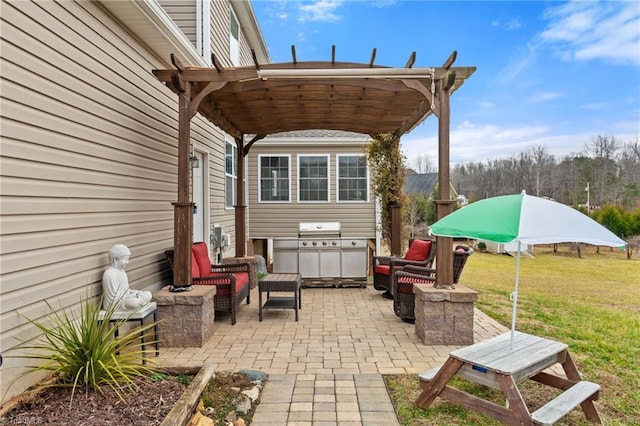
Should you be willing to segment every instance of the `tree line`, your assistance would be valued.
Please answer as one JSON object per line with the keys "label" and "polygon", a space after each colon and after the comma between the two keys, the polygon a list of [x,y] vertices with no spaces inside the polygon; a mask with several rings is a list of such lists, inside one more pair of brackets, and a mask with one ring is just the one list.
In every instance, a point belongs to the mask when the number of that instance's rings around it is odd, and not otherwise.
{"label": "tree line", "polygon": [[557,160],[544,145],[533,146],[518,155],[479,162],[470,162],[454,166],[451,173],[451,180],[457,192],[464,195],[471,201],[501,195],[518,193],[524,190],[529,194],[553,199],[564,204],[584,207],[593,210],[609,205],[616,206],[628,211],[632,211],[640,207],[640,145],[638,141],[622,143],[614,137],[598,136],[585,145],[582,152],[565,156]]}
{"label": "tree line", "polygon": [[[640,141],[622,143],[614,137],[596,136],[586,143],[582,152],[567,155],[559,159],[550,154],[549,149],[543,145],[533,146],[516,155],[479,162],[469,162],[454,166],[451,171],[451,182],[457,193],[465,196],[470,202],[496,196],[518,193],[524,190],[529,194],[549,198],[566,205],[571,205],[586,213],[624,239],[640,234]],[[410,235],[436,220],[432,200],[437,198],[437,192],[429,196],[410,196],[405,218]],[[435,168],[426,156],[417,156],[411,165],[417,173],[436,172]]]}

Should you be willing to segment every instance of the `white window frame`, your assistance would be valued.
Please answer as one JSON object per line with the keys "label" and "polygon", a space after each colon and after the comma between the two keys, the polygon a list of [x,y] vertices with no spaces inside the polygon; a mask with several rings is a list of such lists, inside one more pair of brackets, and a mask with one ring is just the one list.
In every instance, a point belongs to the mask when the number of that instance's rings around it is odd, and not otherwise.
{"label": "white window frame", "polygon": [[[230,209],[234,208],[237,203],[237,195],[236,191],[237,185],[237,159],[238,151],[237,147],[235,143],[225,139],[224,172],[224,181],[225,195],[224,199],[225,205],[225,209]],[[227,168],[227,162],[228,158],[227,149],[228,146],[231,146],[232,156],[231,160],[232,166],[231,164],[232,169],[231,173],[228,173]],[[231,191],[232,205],[228,205],[228,192]],[[231,188],[228,187],[227,180],[231,178]]]}
{"label": "white window frame", "polygon": [[[229,33],[229,55],[231,62],[233,66],[240,66],[240,29],[239,22],[232,8],[229,8],[230,12]],[[233,30],[234,22],[237,29],[237,36],[234,37]]]}
{"label": "white window frame", "polygon": [[[366,162],[366,156],[363,154],[354,153],[352,154],[340,154],[336,155],[336,195],[335,193],[336,202],[341,203],[365,203],[369,201],[369,168]],[[343,157],[355,157],[364,158],[365,162],[365,190],[366,194],[364,200],[340,200],[340,159]]]}
{"label": "white window frame", "polygon": [[[291,154],[260,154],[258,157],[258,203],[291,203]],[[287,158],[288,180],[288,196],[287,200],[263,200],[262,193],[262,159],[265,158],[274,158],[272,157]]]}
{"label": "white window frame", "polygon": [[[331,200],[331,189],[330,185],[331,169],[331,158],[329,154],[298,154],[297,159],[297,199],[299,203],[329,203]],[[327,193],[327,200],[302,200],[301,195],[302,191],[300,183],[301,179],[301,158],[305,157],[325,157],[327,160],[327,171],[326,175]]]}

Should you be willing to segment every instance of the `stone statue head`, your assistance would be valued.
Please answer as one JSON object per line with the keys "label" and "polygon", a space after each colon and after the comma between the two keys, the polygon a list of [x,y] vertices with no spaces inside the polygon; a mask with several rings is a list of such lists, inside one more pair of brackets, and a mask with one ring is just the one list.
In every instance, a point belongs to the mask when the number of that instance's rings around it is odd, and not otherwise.
{"label": "stone statue head", "polygon": [[115,244],[109,251],[109,260],[112,267],[119,268],[124,268],[129,262],[130,257],[131,253],[127,246],[120,244]]}

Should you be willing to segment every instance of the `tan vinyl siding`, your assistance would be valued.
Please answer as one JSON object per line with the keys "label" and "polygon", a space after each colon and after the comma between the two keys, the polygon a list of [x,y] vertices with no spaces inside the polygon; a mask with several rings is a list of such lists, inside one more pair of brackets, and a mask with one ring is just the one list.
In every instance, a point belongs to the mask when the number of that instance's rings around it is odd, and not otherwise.
{"label": "tan vinyl siding", "polygon": [[[363,153],[362,144],[323,144],[321,140],[312,142],[302,140],[297,145],[273,145],[266,142],[259,141],[251,148],[249,156],[249,237],[255,239],[297,237],[299,222],[341,222],[342,237],[354,237],[375,238],[375,201],[370,189],[368,202],[336,202],[336,163],[338,154],[358,155]],[[291,197],[290,202],[258,202],[258,157],[264,155],[290,155],[290,173]],[[297,183],[298,174],[298,154],[309,155],[322,155],[329,154],[330,174],[329,178],[330,196],[329,202],[298,202]]]}
{"label": "tan vinyl siding", "polygon": [[[54,307],[75,306],[82,298],[100,293],[102,273],[108,264],[107,251],[116,242],[130,246],[132,258],[127,271],[131,287],[156,289],[170,282],[171,274],[162,252],[173,245],[173,203],[176,199],[177,175],[177,96],[152,76],[151,69],[163,68],[156,56],[107,14],[98,2],[32,2],[20,1],[2,1],[1,133],[2,137],[0,226],[1,230],[0,347],[3,355],[18,343],[15,337],[28,338],[37,333],[18,313],[35,319],[47,314],[46,301]],[[192,121],[192,140],[205,151],[209,159],[211,224],[224,223],[228,232],[233,234],[233,211],[224,210],[224,134],[198,115]],[[3,397],[7,398],[32,384],[33,378],[22,380],[5,393],[7,385],[20,370],[21,360],[6,359],[0,374]]]}
{"label": "tan vinyl siding", "polygon": [[228,1],[212,1],[210,11],[212,18],[210,22],[211,26],[210,30],[211,40],[211,51],[216,57],[219,62],[225,67],[231,67],[232,65],[230,58],[230,45],[229,41],[230,31],[230,11],[231,7]]}
{"label": "tan vinyl siding", "polygon": [[188,38],[195,47],[196,45],[196,33],[197,29],[196,18],[196,0],[158,0],[158,2],[177,25]]}

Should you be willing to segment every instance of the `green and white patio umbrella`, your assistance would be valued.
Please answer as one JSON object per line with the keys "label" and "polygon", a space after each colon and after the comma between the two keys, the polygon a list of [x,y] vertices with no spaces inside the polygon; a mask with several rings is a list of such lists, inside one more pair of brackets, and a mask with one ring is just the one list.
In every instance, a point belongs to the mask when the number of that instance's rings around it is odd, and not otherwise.
{"label": "green and white patio umbrella", "polygon": [[517,242],[516,273],[514,290],[511,296],[513,307],[511,330],[513,339],[515,327],[517,307],[521,244],[548,244],[568,242],[585,243],[594,245],[624,248],[626,243],[606,228],[584,214],[570,207],[548,199],[528,195],[524,191],[519,194],[494,197],[472,203],[446,216],[432,225],[430,231],[433,235],[448,237],[460,237],[486,240],[501,243]]}

